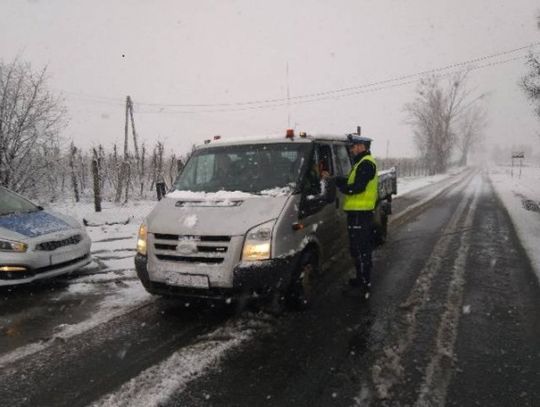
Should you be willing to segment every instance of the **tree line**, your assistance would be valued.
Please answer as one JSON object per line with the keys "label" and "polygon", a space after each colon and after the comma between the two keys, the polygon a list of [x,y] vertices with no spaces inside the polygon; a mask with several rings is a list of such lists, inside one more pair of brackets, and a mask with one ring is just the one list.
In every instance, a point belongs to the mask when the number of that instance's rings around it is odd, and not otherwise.
{"label": "tree line", "polygon": [[72,196],[75,201],[92,199],[97,195],[97,199],[120,203],[141,199],[156,199],[156,184],[164,183],[167,188],[171,186],[178,172],[182,169],[187,156],[179,156],[171,151],[167,152],[162,142],[157,142],[149,149],[143,142],[138,160],[133,154],[129,154],[127,160],[119,153],[116,144],[107,150],[101,145],[92,148],[82,149],[72,142],[69,146],[62,148],[58,143],[31,154],[36,159],[27,171],[32,174],[23,185],[4,185],[33,199],[37,198],[50,202],[54,202],[67,196]]}

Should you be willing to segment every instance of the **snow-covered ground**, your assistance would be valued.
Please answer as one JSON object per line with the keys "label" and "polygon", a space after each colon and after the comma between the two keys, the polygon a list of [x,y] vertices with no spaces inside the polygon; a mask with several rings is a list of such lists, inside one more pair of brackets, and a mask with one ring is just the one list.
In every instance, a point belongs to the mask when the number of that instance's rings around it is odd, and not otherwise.
{"label": "snow-covered ground", "polygon": [[521,175],[519,167],[501,166],[494,166],[487,169],[493,185],[499,197],[508,211],[522,244],[526,251],[540,281],[540,167],[526,166],[521,169]]}
{"label": "snow-covered ground", "polygon": [[431,185],[457,174],[461,172],[465,168],[459,167],[461,168],[454,168],[449,171],[445,174],[441,174],[430,176],[404,177],[400,177],[398,174],[398,192],[397,197],[401,196],[425,186]]}
{"label": "snow-covered ground", "polygon": [[[102,212],[96,214],[92,203],[84,203],[55,205],[52,209],[71,215],[87,225],[86,229],[92,240],[92,262],[78,273],[71,277],[68,293],[62,295],[90,294],[94,291],[107,294],[103,300],[100,309],[104,315],[117,313],[123,304],[130,308],[148,300],[152,297],[144,290],[137,277],[134,267],[134,260],[138,228],[144,219],[157,203],[153,201],[135,201],[125,205],[118,205],[108,202],[102,203]],[[93,319],[97,319],[101,316],[96,314]]]}

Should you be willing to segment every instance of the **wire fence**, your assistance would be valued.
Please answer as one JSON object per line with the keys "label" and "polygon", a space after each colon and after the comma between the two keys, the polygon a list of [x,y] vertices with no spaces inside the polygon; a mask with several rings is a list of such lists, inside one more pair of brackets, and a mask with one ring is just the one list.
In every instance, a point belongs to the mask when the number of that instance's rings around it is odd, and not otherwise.
{"label": "wire fence", "polygon": [[378,166],[380,170],[385,170],[394,167],[396,168],[398,177],[421,176],[425,176],[429,175],[428,168],[422,160],[418,158],[387,158],[381,159],[377,159]]}

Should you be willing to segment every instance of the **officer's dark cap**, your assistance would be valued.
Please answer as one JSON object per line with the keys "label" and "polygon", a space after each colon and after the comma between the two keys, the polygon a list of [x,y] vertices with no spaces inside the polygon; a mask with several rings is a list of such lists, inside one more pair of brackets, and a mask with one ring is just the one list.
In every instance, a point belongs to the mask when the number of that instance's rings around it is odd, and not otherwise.
{"label": "officer's dark cap", "polygon": [[370,146],[372,139],[364,136],[360,136],[356,134],[348,134],[347,137],[347,141],[349,145],[362,144],[367,145],[365,146]]}

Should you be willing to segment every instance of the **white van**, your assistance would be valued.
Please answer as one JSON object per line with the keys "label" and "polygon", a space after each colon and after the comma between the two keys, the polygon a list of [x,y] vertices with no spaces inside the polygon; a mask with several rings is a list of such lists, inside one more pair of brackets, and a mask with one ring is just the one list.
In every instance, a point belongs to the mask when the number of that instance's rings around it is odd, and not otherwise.
{"label": "white van", "polygon": [[[345,136],[295,136],[289,132],[287,136],[230,142],[219,140],[197,147],[175,182],[172,190],[159,202],[140,227],[135,262],[137,273],[147,291],[154,294],[185,297],[224,298],[282,292],[295,305],[305,305],[310,303],[313,285],[325,262],[348,245],[346,216],[342,209],[343,196],[336,188],[333,179],[322,182],[319,173],[324,169],[332,175],[347,175],[351,167]],[[379,236],[384,237],[386,230],[386,220],[390,210],[391,194],[396,192],[396,177],[395,171],[380,175],[380,204],[377,209],[379,224]]]}

